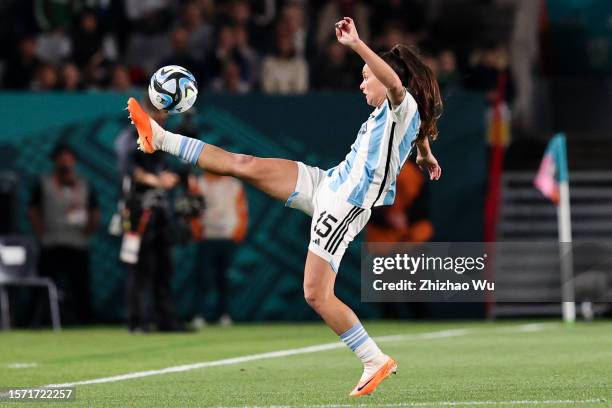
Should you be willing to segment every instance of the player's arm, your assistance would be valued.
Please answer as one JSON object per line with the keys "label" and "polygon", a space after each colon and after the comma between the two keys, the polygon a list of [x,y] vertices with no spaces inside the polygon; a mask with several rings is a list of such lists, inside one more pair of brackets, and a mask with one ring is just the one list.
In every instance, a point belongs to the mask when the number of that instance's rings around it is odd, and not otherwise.
{"label": "player's arm", "polygon": [[384,85],[387,90],[387,95],[393,107],[400,105],[404,98],[406,91],[399,77],[391,67],[366,44],[360,39],[353,20],[347,16],[334,25],[337,38],[340,43],[353,49],[364,61],[369,67],[378,80]]}
{"label": "player's arm", "polygon": [[431,154],[430,144],[429,143],[429,139],[425,136],[421,136],[421,134],[420,133],[416,140],[416,146],[418,150],[418,153],[423,156],[428,156],[426,155]]}
{"label": "player's arm", "polygon": [[430,177],[430,180],[439,180],[442,171],[437,160],[431,151],[429,143],[429,138],[425,136],[421,137],[420,134],[416,141],[417,152],[417,156],[416,163],[422,170],[427,171]]}

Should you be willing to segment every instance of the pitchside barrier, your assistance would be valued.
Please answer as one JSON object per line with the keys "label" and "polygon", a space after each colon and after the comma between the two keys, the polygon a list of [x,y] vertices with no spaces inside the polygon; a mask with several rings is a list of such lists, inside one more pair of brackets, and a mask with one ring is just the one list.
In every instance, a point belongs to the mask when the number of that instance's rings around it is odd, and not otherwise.
{"label": "pitchside barrier", "polygon": [[[80,173],[92,182],[98,194],[102,213],[102,224],[92,241],[92,301],[96,317],[103,321],[123,321],[125,314],[124,306],[126,269],[118,260],[120,239],[109,235],[106,228],[116,208],[120,185],[113,144],[119,132],[129,124],[124,108],[128,95],[105,93],[60,94],[2,93],[0,99],[3,128],[0,138],[0,170],[17,171],[20,181],[17,216],[18,231],[28,233],[30,229],[26,214],[30,185],[42,174],[51,170],[50,150],[59,141],[69,144],[78,153]],[[361,124],[370,111],[360,94],[353,93],[314,93],[297,97],[280,97],[259,95],[235,96],[201,94],[196,107],[195,127],[201,139],[235,151],[270,157],[279,156],[326,168],[333,166],[344,158]],[[248,235],[236,256],[230,272],[231,292],[230,309],[235,320],[303,320],[317,318],[302,298],[302,278],[310,220],[298,211],[284,208],[283,203],[275,203],[256,190],[248,188],[250,222]],[[446,94],[445,111],[440,122],[440,137],[432,146],[443,168],[443,177],[430,188],[430,216],[435,228],[435,240],[481,242],[483,202],[486,185],[486,147],[484,139],[484,105],[482,96],[454,88]],[[174,250],[175,270],[173,286],[179,315],[190,318],[201,300],[192,289],[195,273],[204,273],[197,268],[194,244],[176,245]],[[360,239],[345,255],[338,277],[337,294],[365,318],[380,317],[380,304],[360,302]],[[481,306],[428,305],[430,315],[447,316],[474,316],[483,314]],[[205,299],[207,309],[214,313],[215,293],[208,293]],[[177,129],[182,115],[170,118],[168,128]]]}

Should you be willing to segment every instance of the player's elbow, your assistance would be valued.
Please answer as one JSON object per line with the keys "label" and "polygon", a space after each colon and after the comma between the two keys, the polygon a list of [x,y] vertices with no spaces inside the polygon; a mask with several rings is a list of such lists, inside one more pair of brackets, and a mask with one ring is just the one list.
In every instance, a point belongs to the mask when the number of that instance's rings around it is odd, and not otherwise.
{"label": "player's elbow", "polygon": [[398,95],[403,94],[404,90],[404,86],[401,81],[399,77],[395,76],[395,77],[392,81],[388,86],[388,92],[394,94]]}

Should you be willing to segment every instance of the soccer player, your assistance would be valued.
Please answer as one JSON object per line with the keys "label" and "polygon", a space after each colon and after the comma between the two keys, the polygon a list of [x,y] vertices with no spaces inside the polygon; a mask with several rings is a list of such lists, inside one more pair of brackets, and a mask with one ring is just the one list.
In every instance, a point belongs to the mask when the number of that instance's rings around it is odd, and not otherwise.
{"label": "soccer player", "polygon": [[437,136],[437,122],[442,106],[438,84],[430,69],[406,46],[397,45],[390,51],[378,55],[360,40],[354,21],[346,16],[334,26],[338,41],[356,52],[364,61],[363,80],[360,86],[368,104],[375,108],[361,127],[348,155],[339,165],[326,171],[294,161],[272,158],[262,158],[228,152],[212,145],[164,130],[144,112],[135,99],[128,99],[128,112],[138,131],[140,148],[147,153],[161,150],[178,156],[210,172],[233,176],[246,181],[276,199],[285,201],[287,206],[301,210],[312,217],[309,248],[305,263],[303,288],[306,301],[364,364],[363,374],[350,396],[359,396],[372,393],[382,381],[397,370],[397,362],[382,352],[366,331],[353,311],[334,295],[334,284],[340,262],[348,245],[363,228],[370,217],[372,207],[393,204],[395,192],[395,180],[414,143],[417,149],[417,163],[429,172],[430,179],[439,179],[441,169],[429,146],[429,139]]}

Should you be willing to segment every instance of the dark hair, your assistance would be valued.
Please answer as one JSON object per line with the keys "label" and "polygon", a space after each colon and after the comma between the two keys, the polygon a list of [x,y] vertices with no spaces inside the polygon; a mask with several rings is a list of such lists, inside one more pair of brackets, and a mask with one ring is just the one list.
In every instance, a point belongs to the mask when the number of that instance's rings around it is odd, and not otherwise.
{"label": "dark hair", "polygon": [[50,154],[50,158],[55,161],[60,155],[64,153],[68,153],[72,155],[76,160],[77,157],[76,152],[67,144],[63,142],[58,142],[54,147]]}
{"label": "dark hair", "polygon": [[431,70],[420,58],[417,49],[401,44],[397,44],[390,51],[379,54],[383,60],[389,64],[399,77],[402,83],[416,100],[421,121],[419,132],[418,139],[429,137],[434,139],[438,136],[437,121],[442,114],[443,106],[439,87],[435,76]]}

